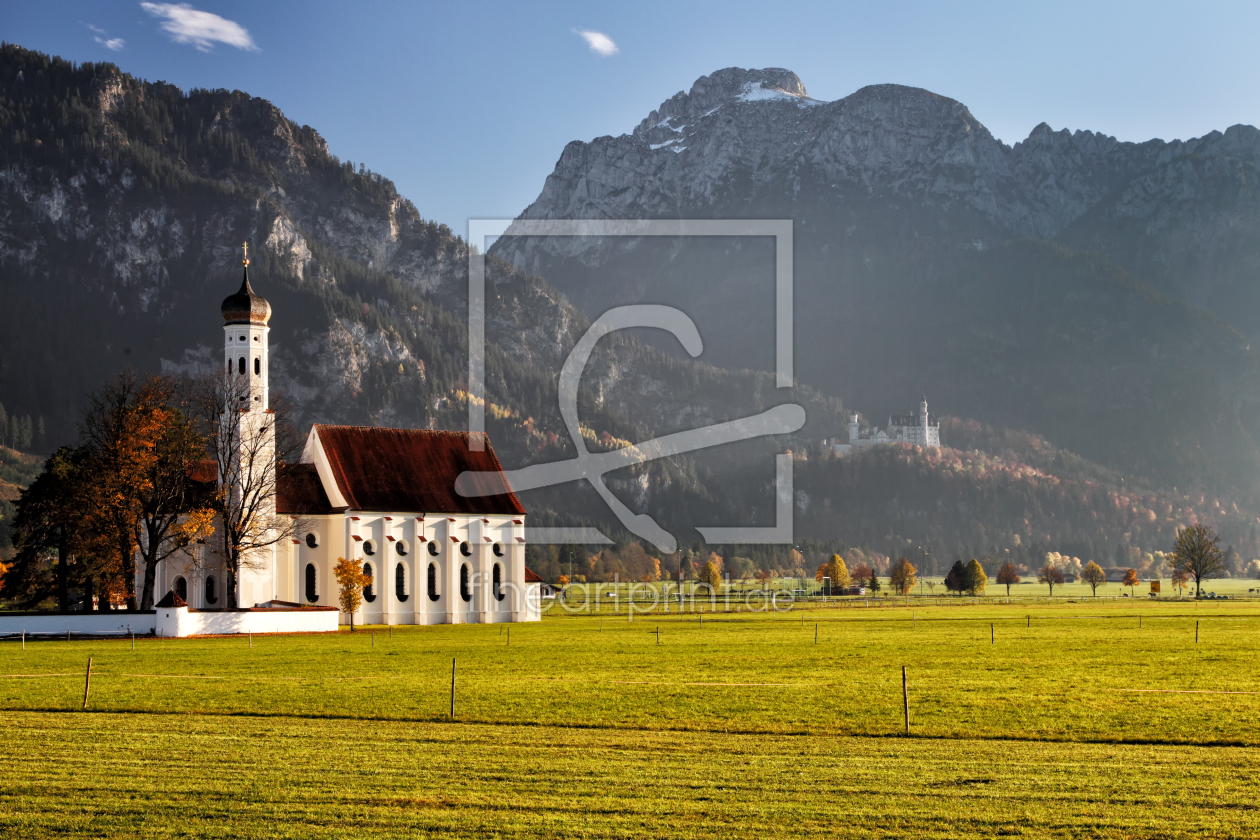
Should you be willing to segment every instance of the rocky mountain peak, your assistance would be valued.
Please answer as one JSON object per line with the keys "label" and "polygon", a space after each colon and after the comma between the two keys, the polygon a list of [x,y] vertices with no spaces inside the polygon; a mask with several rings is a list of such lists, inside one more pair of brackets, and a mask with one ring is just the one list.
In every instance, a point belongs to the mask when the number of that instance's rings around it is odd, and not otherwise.
{"label": "rocky mountain peak", "polygon": [[740,101],[755,101],[773,99],[787,99],[810,100],[800,77],[790,71],[782,68],[746,69],[730,67],[699,78],[688,92],[679,92],[666,101],[636,128],[635,133],[640,134],[666,120],[676,117],[687,119],[702,116],[725,104]]}

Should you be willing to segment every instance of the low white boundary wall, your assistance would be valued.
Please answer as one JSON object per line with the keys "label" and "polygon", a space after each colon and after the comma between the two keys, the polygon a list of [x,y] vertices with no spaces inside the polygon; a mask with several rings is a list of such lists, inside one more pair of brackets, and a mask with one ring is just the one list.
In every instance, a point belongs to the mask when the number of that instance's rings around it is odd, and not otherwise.
{"label": "low white boundary wall", "polygon": [[69,631],[88,635],[135,634],[140,635],[152,633],[155,627],[157,616],[155,612],[94,612],[90,613],[41,613],[0,614],[0,635],[19,634],[24,632],[28,635],[64,635]]}
{"label": "low white boundary wall", "polygon": [[156,635],[166,637],[183,637],[197,635],[333,632],[338,632],[339,609],[329,607],[317,608],[285,609],[281,608],[228,611],[193,611],[184,606],[157,609]]}
{"label": "low white boundary wall", "polygon": [[294,609],[264,609],[225,611],[190,611],[187,607],[159,608],[153,612],[40,613],[0,614],[0,635],[64,635],[68,632],[85,635],[146,635],[156,632],[157,636],[178,637],[201,635],[332,632],[338,632],[339,609],[330,607]]}

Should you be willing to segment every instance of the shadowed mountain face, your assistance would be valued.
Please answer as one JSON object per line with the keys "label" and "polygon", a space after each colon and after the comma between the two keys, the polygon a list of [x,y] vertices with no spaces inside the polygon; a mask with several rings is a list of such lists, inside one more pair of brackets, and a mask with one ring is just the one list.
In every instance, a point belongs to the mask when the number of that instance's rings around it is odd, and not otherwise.
{"label": "shadowed mountain face", "polygon": [[[788,71],[722,71],[668,101],[630,135],[570,145],[528,216],[566,218],[760,217],[794,219],[797,389],[777,389],[773,378],[773,249],[762,240],[503,240],[487,262],[487,428],[507,467],[574,456],[557,407],[556,373],[593,315],[618,302],[674,302],[694,317],[706,342],[700,359],[680,358],[673,339],[654,348],[621,334],[602,339],[585,373],[579,405],[584,435],[593,452],[751,414],[790,400],[804,405],[809,419],[802,432],[619,470],[608,483],[633,510],[651,515],[689,544],[696,525],[773,524],[773,453],[791,449],[798,458],[798,533],[822,540],[869,541],[881,551],[927,542],[936,556],[1021,544],[1031,565],[1039,550],[1073,544],[1106,559],[1122,548],[1162,549],[1175,526],[1201,517],[1219,524],[1236,546],[1255,549],[1255,362],[1246,337],[1185,300],[1196,287],[1230,289],[1229,273],[1150,275],[1143,267],[1199,258],[1187,242],[1211,242],[1219,265],[1242,266],[1247,236],[1228,237],[1224,213],[1245,229],[1249,204],[1224,188],[1201,201],[1182,183],[1179,203],[1157,205],[1146,222],[1128,223],[1140,202],[1122,197],[1188,155],[1187,170],[1220,180],[1230,170],[1207,147],[1245,146],[1250,129],[1191,143],[1127,145],[1103,137],[1038,132],[1013,150],[997,143],[959,103],[909,88],[873,87],[837,103],[814,103]],[[10,412],[45,418],[50,446],[72,439],[85,394],[128,365],[146,371],[197,372],[219,359],[220,301],[240,285],[239,243],[249,240],[253,286],[272,303],[272,386],[295,404],[300,421],[459,429],[466,423],[467,244],[430,222],[384,178],[333,156],[316,130],[290,122],[273,104],[240,92],[184,90],[134,79],[111,65],[76,65],[8,45],[0,50],[0,341],[0,399]],[[909,408],[924,391],[934,411],[1034,433],[1016,453],[973,434],[966,447],[994,450],[999,462],[953,453],[832,459],[818,442],[843,433],[849,404],[877,423]],[[626,536],[592,489],[576,482],[522,495],[534,525],[592,525]],[[922,490],[924,470],[951,489],[948,503]],[[1094,499],[1131,499],[1108,517],[1095,516]]]}
{"label": "shadowed mountain face", "polygon": [[[1258,398],[1255,359],[1246,336],[1260,327],[1254,268],[1260,255],[1260,205],[1248,186],[1260,176],[1260,132],[1244,125],[1186,142],[1123,143],[1091,132],[1053,132],[1043,124],[1014,148],[998,142],[961,103],[923,90],[892,85],[870,86],[834,103],[811,100],[795,73],[730,69],[713,74],[666,101],[628,134],[568,144],[538,198],[521,218],[788,218],[794,221],[796,372],[801,379],[868,411],[876,424],[926,390],[941,411],[1030,430],[1105,464],[1174,482],[1254,487]],[[773,244],[762,239],[660,240],[507,237],[493,251],[524,270],[544,275],[590,316],[629,301],[679,305],[699,323],[710,359],[726,366],[770,369],[773,363]]]}

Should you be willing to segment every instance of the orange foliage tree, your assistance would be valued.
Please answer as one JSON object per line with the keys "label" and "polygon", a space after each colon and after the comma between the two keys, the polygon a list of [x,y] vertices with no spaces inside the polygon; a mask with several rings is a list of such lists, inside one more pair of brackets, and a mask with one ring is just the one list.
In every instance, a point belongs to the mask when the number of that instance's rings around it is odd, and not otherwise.
{"label": "orange foliage tree", "polygon": [[362,565],[355,560],[339,557],[334,569],[334,574],[339,586],[339,602],[341,609],[349,615],[351,632],[354,631],[354,615],[362,605],[364,589],[371,584],[372,580],[371,576],[365,573]]}
{"label": "orange foliage tree", "polygon": [[1129,568],[1126,572],[1122,582],[1122,586],[1130,586],[1132,596],[1135,592],[1134,588],[1139,582],[1137,572],[1133,569]]}
{"label": "orange foliage tree", "polygon": [[1013,563],[1006,562],[999,570],[996,581],[999,585],[1005,585],[1007,589],[1007,594],[1009,599],[1011,585],[1020,583],[1020,580],[1017,569]]}
{"label": "orange foliage tree", "polygon": [[1048,563],[1038,571],[1038,582],[1049,586],[1049,593],[1052,598],[1053,590],[1054,586],[1063,584],[1065,580],[1063,573],[1053,564]]}
{"label": "orange foliage tree", "polygon": [[916,569],[905,557],[901,557],[891,569],[889,574],[890,584],[898,594],[907,595],[916,582]]}

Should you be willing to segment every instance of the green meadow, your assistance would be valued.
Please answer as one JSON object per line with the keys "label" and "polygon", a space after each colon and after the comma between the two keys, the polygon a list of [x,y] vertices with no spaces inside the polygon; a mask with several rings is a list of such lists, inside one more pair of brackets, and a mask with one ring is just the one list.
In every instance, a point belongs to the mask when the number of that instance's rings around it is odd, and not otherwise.
{"label": "green meadow", "polygon": [[[395,837],[440,836],[635,837],[829,836],[834,837],[1243,837],[1260,835],[1256,782],[1260,774],[1260,604],[1247,601],[1152,601],[1106,598],[1006,604],[993,597],[941,606],[854,601],[767,612],[568,615],[555,609],[539,624],[372,628],[326,636],[135,640],[37,640],[0,642],[0,705],[7,748],[0,757],[0,835],[18,837]],[[907,667],[910,733],[905,733],[901,667]],[[82,709],[88,656],[94,664],[87,710]],[[452,660],[456,661],[454,720],[450,717]]]}

